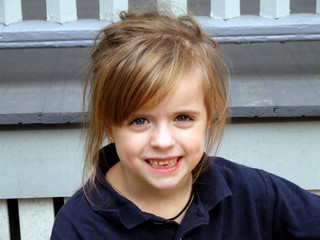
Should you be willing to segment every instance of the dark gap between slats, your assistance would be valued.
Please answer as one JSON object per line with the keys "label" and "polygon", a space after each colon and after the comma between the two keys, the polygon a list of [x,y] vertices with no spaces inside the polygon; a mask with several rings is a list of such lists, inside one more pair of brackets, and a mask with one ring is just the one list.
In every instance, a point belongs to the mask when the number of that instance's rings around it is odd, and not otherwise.
{"label": "dark gap between slats", "polygon": [[18,205],[18,200],[16,199],[7,199],[8,210],[9,218],[10,237],[11,240],[19,240],[21,239],[20,232],[19,212]]}
{"label": "dark gap between slats", "polygon": [[58,198],[53,198],[54,208],[55,217],[57,215],[59,211],[62,207],[64,204],[64,198],[62,197],[56,197]]}

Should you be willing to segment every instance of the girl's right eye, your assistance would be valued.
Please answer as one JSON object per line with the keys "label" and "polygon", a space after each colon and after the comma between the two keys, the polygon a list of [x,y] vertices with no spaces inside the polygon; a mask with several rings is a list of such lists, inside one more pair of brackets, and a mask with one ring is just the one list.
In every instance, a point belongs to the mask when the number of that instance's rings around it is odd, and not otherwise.
{"label": "girl's right eye", "polygon": [[134,125],[142,125],[148,123],[148,121],[144,118],[138,118],[134,120],[129,124]]}

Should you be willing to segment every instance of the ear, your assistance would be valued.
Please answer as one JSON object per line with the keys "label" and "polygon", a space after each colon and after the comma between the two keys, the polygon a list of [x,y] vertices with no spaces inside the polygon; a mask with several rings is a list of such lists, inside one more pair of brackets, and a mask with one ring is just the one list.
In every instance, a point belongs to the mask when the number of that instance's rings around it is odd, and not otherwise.
{"label": "ear", "polygon": [[105,128],[105,133],[107,137],[109,142],[112,143],[114,142],[112,135],[112,133],[110,129],[109,128]]}

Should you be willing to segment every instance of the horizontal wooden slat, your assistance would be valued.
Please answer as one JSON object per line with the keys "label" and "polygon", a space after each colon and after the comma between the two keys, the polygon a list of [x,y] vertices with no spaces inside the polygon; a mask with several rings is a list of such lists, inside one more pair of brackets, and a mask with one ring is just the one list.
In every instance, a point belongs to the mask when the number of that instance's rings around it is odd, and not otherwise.
{"label": "horizontal wooden slat", "polygon": [[[81,129],[48,129],[46,130],[0,132],[0,190],[0,199],[13,198],[31,198],[64,197],[70,196],[70,193],[74,193],[81,185],[81,181],[83,164],[83,145],[80,138],[81,134]],[[4,143],[5,135],[7,138]]]}
{"label": "horizontal wooden slat", "polygon": [[[80,154],[84,147],[78,144],[80,137],[81,129],[68,130],[46,129],[30,130],[1,131],[0,136],[0,185],[1,193],[0,198],[15,198],[62,197],[71,196],[81,185],[81,176],[83,164]],[[320,152],[318,144],[320,140],[320,121],[303,121],[301,122],[280,122],[231,124],[227,126],[226,132],[218,155],[239,163],[263,169],[288,179],[307,189],[320,189],[320,163],[318,159]]]}
{"label": "horizontal wooden slat", "polygon": [[[320,40],[320,16],[313,14],[293,14],[288,17],[277,20],[272,18],[264,18],[256,16],[243,16],[238,18],[234,18],[227,21],[215,19],[208,17],[196,17],[204,29],[218,41],[222,43],[243,42],[293,41],[316,40]],[[2,37],[0,39],[0,48],[53,47],[80,47],[91,46],[96,35],[100,29],[110,24],[110,21],[88,20],[79,20],[74,22],[69,22],[65,24],[60,24],[43,21],[30,21],[18,23],[7,26],[0,25],[0,32]]]}
{"label": "horizontal wooden slat", "polygon": [[[304,116],[311,117],[320,116],[320,79],[316,76],[320,75],[320,42],[316,41],[308,42],[268,43],[250,44],[222,44],[223,51],[231,65],[231,117],[300,117]],[[82,110],[82,84],[80,72],[84,70],[89,60],[89,50],[85,48],[40,48],[36,49],[0,49],[0,57],[1,61],[0,70],[1,85],[0,92],[0,124],[14,125],[19,124],[52,124],[81,123],[83,119]]]}
{"label": "horizontal wooden slat", "polygon": [[7,201],[5,200],[1,200],[0,198],[0,239],[3,240],[10,240],[9,222],[8,210],[7,205]]}
{"label": "horizontal wooden slat", "polygon": [[206,31],[218,41],[222,43],[240,42],[259,42],[290,41],[319,40],[320,38],[320,17],[314,14],[293,14],[285,18],[276,19],[270,18],[264,18],[256,16],[243,16],[239,18],[234,18],[227,21],[219,20],[213,20],[206,17],[197,17],[198,20],[204,29]]}
{"label": "horizontal wooden slat", "polygon": [[262,169],[282,177],[291,181],[306,189],[320,189],[320,160],[319,162],[320,150],[319,146],[320,140],[320,120],[312,122],[271,122],[252,124],[248,123],[228,125],[218,155],[239,163],[252,167]]}
{"label": "horizontal wooden slat", "polygon": [[53,199],[18,199],[19,209],[19,214],[20,226],[21,240],[41,240],[50,238],[52,228],[54,220],[54,214]]}

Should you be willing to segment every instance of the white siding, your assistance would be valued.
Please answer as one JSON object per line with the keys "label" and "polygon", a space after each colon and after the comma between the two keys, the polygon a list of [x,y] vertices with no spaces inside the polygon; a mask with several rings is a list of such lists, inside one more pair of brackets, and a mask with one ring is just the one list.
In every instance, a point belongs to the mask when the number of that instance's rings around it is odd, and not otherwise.
{"label": "white siding", "polygon": [[[82,158],[83,147],[79,142],[81,130],[77,129],[51,130],[46,129],[40,130],[0,131],[0,184],[1,194],[0,199],[15,198],[67,197],[73,194],[81,185],[81,179],[83,163]],[[288,179],[309,190],[320,190],[320,164],[318,160],[320,153],[320,121],[307,122],[266,123],[244,124],[232,124],[227,126],[225,137],[218,155],[243,164],[264,169]]]}
{"label": "white siding", "polygon": [[7,198],[24,198],[55,197],[62,197],[69,196],[73,193],[81,186],[81,182],[83,162],[83,146],[80,141],[81,129],[45,129],[42,130],[0,131],[0,199]]}
{"label": "white siding", "polygon": [[266,170],[277,175],[285,178],[295,183],[308,190],[320,190],[320,163],[319,159],[320,153],[320,121],[312,122],[282,122],[235,124],[228,125],[226,131],[225,136],[223,140],[221,149],[218,153],[218,155],[245,165]]}

